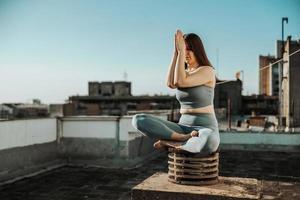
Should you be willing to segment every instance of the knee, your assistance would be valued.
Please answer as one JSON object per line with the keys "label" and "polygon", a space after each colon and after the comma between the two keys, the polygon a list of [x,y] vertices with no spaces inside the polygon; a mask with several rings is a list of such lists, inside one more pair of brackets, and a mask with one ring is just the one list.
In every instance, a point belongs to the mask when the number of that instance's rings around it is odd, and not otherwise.
{"label": "knee", "polygon": [[212,134],[212,136],[211,134],[209,138],[208,136],[208,143],[207,141],[208,145],[208,149],[209,148],[211,152],[215,152],[218,148],[220,143],[220,138],[218,134]]}
{"label": "knee", "polygon": [[147,114],[142,113],[140,114],[135,114],[133,117],[134,120],[137,121],[143,120],[148,117]]}
{"label": "knee", "polygon": [[147,120],[147,114],[142,113],[140,114],[135,114],[132,119],[132,126],[136,128],[137,129],[139,129],[143,124],[145,120],[146,118]]}
{"label": "knee", "polygon": [[209,128],[204,128],[202,129],[201,129],[197,132],[199,132],[199,137],[209,137],[213,132],[213,130]]}

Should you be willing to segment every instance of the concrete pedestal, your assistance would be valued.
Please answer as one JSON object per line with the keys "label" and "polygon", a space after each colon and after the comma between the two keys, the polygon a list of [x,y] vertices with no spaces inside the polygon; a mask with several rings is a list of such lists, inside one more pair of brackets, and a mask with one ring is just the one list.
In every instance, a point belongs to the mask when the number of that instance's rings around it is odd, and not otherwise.
{"label": "concrete pedestal", "polygon": [[260,195],[259,187],[260,189],[259,183],[257,179],[247,178],[227,177],[223,177],[219,176],[219,183],[214,185],[204,186],[192,186],[175,184],[168,181],[168,174],[159,172],[153,175],[132,189],[132,200],[151,200],[155,199],[172,200],[188,199],[191,200],[224,200],[228,199],[233,200],[259,199],[259,193]]}

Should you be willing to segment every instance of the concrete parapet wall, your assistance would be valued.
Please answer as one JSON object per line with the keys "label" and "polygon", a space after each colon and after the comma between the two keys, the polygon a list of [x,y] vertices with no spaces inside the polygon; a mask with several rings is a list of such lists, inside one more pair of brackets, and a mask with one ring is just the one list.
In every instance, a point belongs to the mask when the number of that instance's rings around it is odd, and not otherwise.
{"label": "concrete parapet wall", "polygon": [[0,165],[0,182],[6,181],[14,178],[28,174],[37,172],[38,171],[52,166],[66,164],[65,160],[59,155],[58,146],[56,142],[49,142],[51,143],[37,144],[31,145],[24,147],[20,147],[12,148],[0,151],[0,156],[1,160]]}
{"label": "concrete parapet wall", "polygon": [[77,159],[85,160],[102,158],[103,159],[110,158],[114,158],[116,154],[116,150],[114,146],[115,140],[113,139],[88,138],[73,138],[67,137],[69,138],[63,138],[61,144],[60,143],[61,149],[61,153],[70,161]]}
{"label": "concrete parapet wall", "polygon": [[[157,154],[152,145],[154,141],[144,136],[132,127],[131,122],[132,116],[80,116],[78,117],[55,118],[5,121],[0,123],[0,181],[40,169],[56,164],[95,165],[107,167],[133,167],[139,164],[144,160]],[[259,133],[234,133],[226,132],[221,134],[221,149],[228,150],[234,149],[245,150],[291,151],[300,151],[300,134]],[[167,114],[157,114],[160,118],[167,119]]]}
{"label": "concrete parapet wall", "polygon": [[46,119],[40,119],[22,120],[6,121],[0,122],[0,150],[2,150],[17,147],[21,147],[36,144],[46,143],[55,141],[57,139],[56,124],[56,118],[48,118]]}
{"label": "concrete parapet wall", "polygon": [[220,133],[221,143],[220,145],[221,149],[232,150],[242,150],[265,151],[263,150],[270,151],[290,151],[294,152],[295,151],[300,152],[300,134],[275,133],[239,133],[223,132]]}
{"label": "concrete parapet wall", "polygon": [[[121,117],[113,116],[96,116],[94,117],[71,117],[63,118],[61,125],[61,149],[63,156],[64,154],[70,164],[83,164],[98,165],[108,167],[132,167],[158,152],[154,150],[153,145],[154,141],[144,136],[132,127],[131,122],[133,116],[125,116]],[[159,117],[167,119],[167,114],[161,115]]]}
{"label": "concrete parapet wall", "polygon": [[[122,167],[126,168],[130,168],[135,166],[158,153],[152,146],[153,141],[147,138],[133,128],[131,124],[132,116],[126,116],[122,117],[114,116],[77,116],[74,117],[38,119],[7,121],[0,123],[0,181],[4,181],[10,179],[30,173],[41,170],[52,165],[68,164],[73,165],[93,165],[105,167],[116,168]],[[168,116],[160,116],[166,119]]]}
{"label": "concrete parapet wall", "polygon": [[145,155],[147,155],[154,151],[153,144],[155,141],[149,138],[144,136],[139,136],[141,137],[136,137],[128,142],[128,156],[127,154],[128,159],[133,159],[137,157],[142,157]]}

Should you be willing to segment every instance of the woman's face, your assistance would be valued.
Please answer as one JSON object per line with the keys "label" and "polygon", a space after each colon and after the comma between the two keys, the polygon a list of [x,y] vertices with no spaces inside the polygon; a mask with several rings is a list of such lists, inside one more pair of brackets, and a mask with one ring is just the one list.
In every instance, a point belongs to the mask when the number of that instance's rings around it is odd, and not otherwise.
{"label": "woman's face", "polygon": [[186,62],[188,66],[193,66],[198,65],[194,52],[190,49],[189,49],[187,45],[186,44],[185,58],[185,62]]}

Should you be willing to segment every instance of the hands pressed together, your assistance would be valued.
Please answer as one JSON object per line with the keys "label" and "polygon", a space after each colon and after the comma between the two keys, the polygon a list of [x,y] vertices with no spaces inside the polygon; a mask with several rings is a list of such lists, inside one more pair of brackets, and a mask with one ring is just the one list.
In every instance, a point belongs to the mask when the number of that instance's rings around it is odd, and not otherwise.
{"label": "hands pressed together", "polygon": [[175,38],[174,41],[175,45],[175,49],[177,53],[180,52],[185,51],[186,47],[185,42],[183,35],[184,35],[182,31],[181,30],[177,30],[175,34]]}

